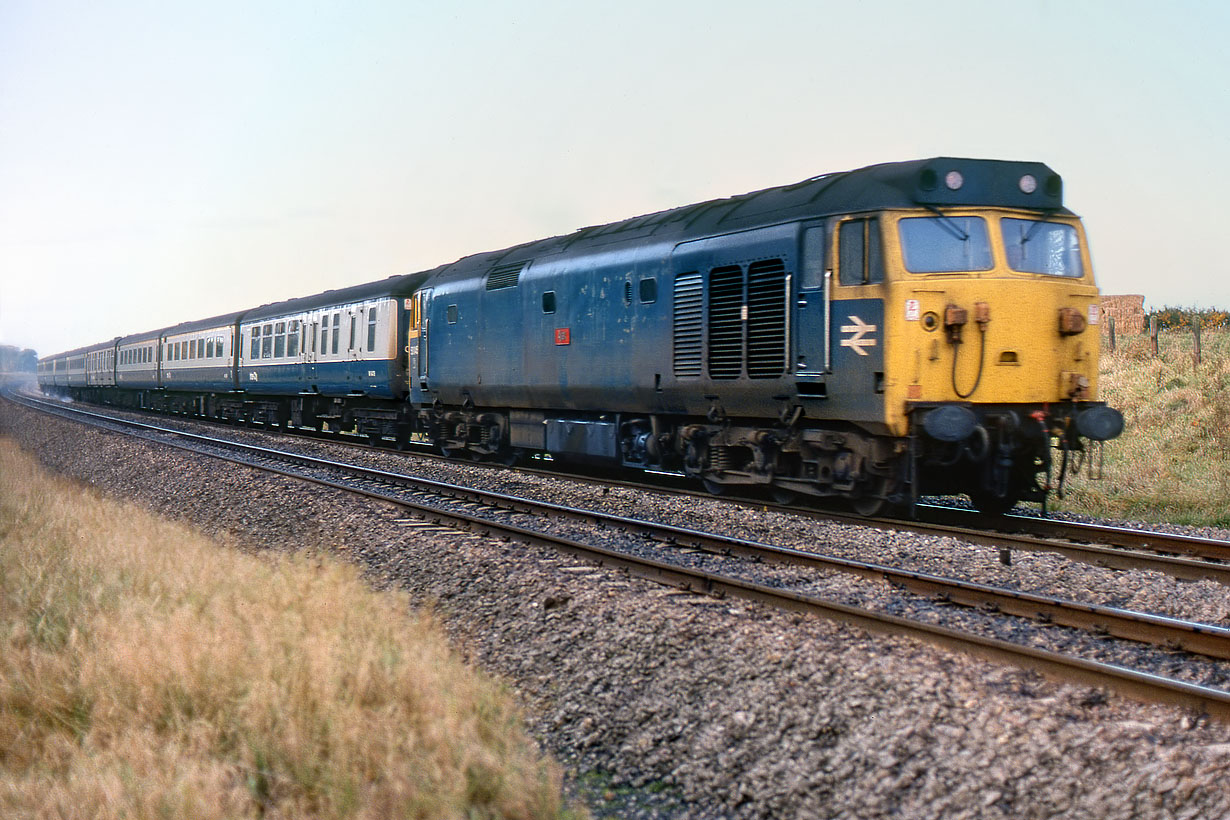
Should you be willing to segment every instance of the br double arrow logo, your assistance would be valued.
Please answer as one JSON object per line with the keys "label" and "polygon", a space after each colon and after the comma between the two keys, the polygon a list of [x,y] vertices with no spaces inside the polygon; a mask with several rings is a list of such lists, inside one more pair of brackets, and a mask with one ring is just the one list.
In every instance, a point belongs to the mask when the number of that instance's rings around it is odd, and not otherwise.
{"label": "br double arrow logo", "polygon": [[868,336],[876,331],[878,326],[866,323],[858,316],[851,315],[847,317],[852,324],[843,325],[840,329],[843,334],[847,333],[852,335],[840,341],[840,346],[852,348],[859,356],[867,356],[866,347],[873,347],[877,344],[874,336]]}

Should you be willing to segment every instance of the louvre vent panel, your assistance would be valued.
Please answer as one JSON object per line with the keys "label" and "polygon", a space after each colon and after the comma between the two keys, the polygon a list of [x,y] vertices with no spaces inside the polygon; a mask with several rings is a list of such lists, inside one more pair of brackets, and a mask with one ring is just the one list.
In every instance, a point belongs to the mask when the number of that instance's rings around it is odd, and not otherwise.
{"label": "louvre vent panel", "polygon": [[713,269],[710,273],[709,290],[708,366],[710,377],[714,379],[736,379],[743,373],[743,327],[742,312],[744,304],[744,271],[739,265]]}
{"label": "louvre vent panel", "polygon": [[779,378],[784,374],[786,363],[786,326],[787,322],[786,283],[786,271],[781,260],[774,259],[753,263],[748,270],[748,314],[747,369],[749,377],[755,379]]}
{"label": "louvre vent panel", "polygon": [[520,272],[525,268],[526,262],[517,263],[495,266],[488,274],[485,286],[487,291],[512,287],[518,285]]}
{"label": "louvre vent panel", "polygon": [[702,278],[699,272],[681,274],[674,281],[673,352],[674,375],[678,378],[698,378],[702,373],[703,307]]}

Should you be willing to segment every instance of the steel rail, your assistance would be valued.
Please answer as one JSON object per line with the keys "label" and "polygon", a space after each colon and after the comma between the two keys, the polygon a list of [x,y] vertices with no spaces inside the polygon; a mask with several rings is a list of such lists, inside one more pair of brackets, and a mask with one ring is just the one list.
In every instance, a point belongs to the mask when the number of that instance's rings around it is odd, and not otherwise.
{"label": "steel rail", "polygon": [[[764,500],[724,497],[727,502],[749,507],[779,510],[786,513],[860,527],[872,526],[925,535],[957,538],[967,542],[999,549],[1003,560],[1010,561],[1012,550],[1056,553],[1074,561],[1114,569],[1155,571],[1188,581],[1209,580],[1230,586],[1230,541],[1152,531],[1018,515],[991,517],[957,508],[923,504],[920,508],[928,520],[915,521],[892,518],[873,518],[827,510],[775,504]],[[603,477],[523,466],[514,469],[527,473],[639,489],[712,498],[710,494],[690,489]],[[371,445],[297,428],[292,434],[340,445],[369,449]],[[422,451],[406,450],[415,457],[456,461]],[[511,469],[502,465],[473,462],[466,466],[496,469]]]}
{"label": "steel rail", "polygon": [[1206,560],[1230,563],[1230,542],[1211,538],[1173,533],[1165,533],[1118,526],[1021,515],[1007,515],[998,519],[988,518],[973,511],[956,508],[927,505],[919,507],[930,521],[965,526],[976,524],[981,527],[998,531],[1024,533],[1045,538],[1062,538],[1075,541],[1082,540],[1131,549],[1146,549],[1161,553],[1187,555]]}

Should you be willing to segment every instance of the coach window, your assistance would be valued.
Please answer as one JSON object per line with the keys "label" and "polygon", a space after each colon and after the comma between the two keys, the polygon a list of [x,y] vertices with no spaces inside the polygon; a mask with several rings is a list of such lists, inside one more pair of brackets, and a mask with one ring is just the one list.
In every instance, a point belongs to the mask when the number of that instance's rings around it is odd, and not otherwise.
{"label": "coach window", "polygon": [[205,342],[204,338],[196,339],[195,348],[196,348],[195,355],[196,358],[205,358]]}
{"label": "coach window", "polygon": [[884,277],[879,223],[876,218],[847,221],[841,225],[839,235],[839,282],[843,285],[859,285],[881,283]]}
{"label": "coach window", "polygon": [[274,348],[273,355],[274,358],[283,358],[286,354],[286,322],[278,322],[275,326]]}
{"label": "coach window", "polygon": [[262,329],[261,358],[271,358],[273,353],[273,325],[271,323],[263,325]]}
{"label": "coach window", "polygon": [[655,278],[642,278],[639,283],[639,299],[642,304],[647,304],[656,302],[657,298],[657,287]]}
{"label": "coach window", "polygon": [[377,308],[371,307],[368,312],[367,343],[367,350],[371,352],[375,351],[377,323]]}
{"label": "coach window", "polygon": [[333,314],[333,332],[331,350],[331,354],[336,354],[339,352],[340,320],[340,312]]}
{"label": "coach window", "polygon": [[542,294],[542,310],[544,314],[552,314],[556,312],[556,295],[554,291],[547,291]]}
{"label": "coach window", "polygon": [[289,323],[289,330],[287,338],[287,356],[296,358],[299,354],[299,339],[300,323],[297,319]]}
{"label": "coach window", "polygon": [[254,360],[259,358],[260,350],[260,330],[259,326],[253,326],[251,329],[251,339],[250,356],[249,358]]}
{"label": "coach window", "polygon": [[355,350],[357,320],[355,314],[351,313],[348,314],[349,322],[349,333],[348,350]]}

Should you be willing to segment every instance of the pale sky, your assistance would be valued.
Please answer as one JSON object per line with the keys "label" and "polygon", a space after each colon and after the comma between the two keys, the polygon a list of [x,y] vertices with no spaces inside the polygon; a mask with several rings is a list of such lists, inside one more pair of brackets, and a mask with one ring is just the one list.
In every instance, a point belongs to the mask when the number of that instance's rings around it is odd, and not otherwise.
{"label": "pale sky", "polygon": [[1148,304],[1230,307],[1230,264],[1222,247],[1230,188],[1230,3],[1067,0],[698,1],[498,2],[183,0],[0,0],[0,341],[48,354],[134,332],[435,266],[464,256],[613,220],[875,163],[943,155],[1043,161],[1064,177],[1066,205],[1084,217],[1103,293],[1144,293]]}

